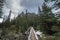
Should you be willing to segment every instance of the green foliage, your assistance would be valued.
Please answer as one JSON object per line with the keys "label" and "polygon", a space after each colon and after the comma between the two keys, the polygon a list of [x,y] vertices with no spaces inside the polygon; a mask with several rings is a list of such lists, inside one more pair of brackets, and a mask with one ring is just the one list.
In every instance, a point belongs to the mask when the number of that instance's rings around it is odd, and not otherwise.
{"label": "green foliage", "polygon": [[52,29],[51,31],[53,25],[56,25],[53,23],[58,23],[56,22],[57,20],[57,19],[53,13],[51,12],[51,8],[50,8],[44,3],[43,2],[42,10],[43,11],[38,14],[40,14],[39,18],[40,22],[39,25],[40,23],[40,30],[44,32],[46,35],[46,33],[49,34],[53,34],[54,33]]}
{"label": "green foliage", "polygon": [[2,16],[2,12],[3,4],[4,0],[0,0],[0,18]]}
{"label": "green foliage", "polygon": [[[10,16],[11,16],[11,10],[8,17],[6,21],[0,24],[0,28],[2,28],[3,31],[2,34],[1,34],[2,36],[1,37],[3,37],[3,36],[6,37],[7,34],[7,37],[9,37],[9,38],[12,37],[13,38],[13,37],[16,39],[15,37],[16,37],[15,35],[17,35],[17,37],[20,37],[18,36],[19,35],[19,32],[22,33],[22,36],[24,36],[25,37],[25,33],[27,29],[31,26],[34,27],[35,30],[41,30],[43,33],[47,35],[54,35],[52,37],[47,36],[46,38],[42,38],[42,40],[55,40],[58,39],[59,40],[60,38],[59,38],[60,37],[60,20],[57,19],[59,17],[55,17],[55,15],[52,12],[51,10],[53,10],[50,7],[47,6],[45,2],[43,3],[43,5],[42,5],[42,10],[40,9],[40,7],[38,7],[38,14],[35,14],[35,13],[29,13],[29,12],[27,12],[27,10],[26,10],[26,13],[23,12],[20,14],[15,19],[10,21]],[[55,39],[55,38],[57,38]],[[47,1],[47,0],[46,0]],[[21,35],[20,36],[21,36]]]}

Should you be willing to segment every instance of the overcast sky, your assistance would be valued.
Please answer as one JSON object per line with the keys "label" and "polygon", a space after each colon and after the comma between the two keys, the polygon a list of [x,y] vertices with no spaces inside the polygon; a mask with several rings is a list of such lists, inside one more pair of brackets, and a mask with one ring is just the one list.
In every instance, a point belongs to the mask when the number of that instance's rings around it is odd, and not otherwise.
{"label": "overcast sky", "polygon": [[[25,12],[27,8],[28,12],[33,12],[37,13],[38,9],[38,5],[39,6],[41,7],[44,1],[45,0],[5,0],[5,2],[2,10],[4,15],[3,14],[4,17],[8,15],[9,15],[9,11],[12,10],[11,19],[12,19],[18,15],[19,12],[20,14],[23,10]],[[51,2],[47,4],[50,8],[54,3],[53,1],[53,3]],[[56,11],[57,10],[53,9],[52,12],[56,13],[56,12],[60,11],[60,9]],[[2,22],[2,20],[4,19],[0,18],[0,22]]]}
{"label": "overcast sky", "polygon": [[[4,14],[5,15],[9,15],[9,11],[12,10],[12,14],[11,17],[12,18],[18,14],[19,13],[26,10],[27,8],[28,12],[33,12],[37,13],[38,9],[38,6],[42,6],[42,5],[44,1],[42,0],[5,0],[4,7],[3,5],[3,10],[2,10]],[[53,5],[54,2],[52,3],[47,4],[51,6],[52,5]],[[54,10],[53,9],[53,11],[54,11]]]}
{"label": "overcast sky", "polygon": [[5,0],[4,7],[3,5],[3,10],[2,10],[4,14],[5,15],[9,15],[9,11],[12,10],[12,14],[11,18],[12,18],[18,14],[18,13],[22,13],[21,12],[26,10],[27,8],[28,12],[33,12],[37,13],[38,9],[38,6],[41,6],[43,4],[43,0]]}
{"label": "overcast sky", "polygon": [[4,13],[7,12],[7,14],[10,9],[14,12],[21,12],[22,10],[26,10],[27,9],[29,11],[33,12],[37,12],[38,5],[39,6],[41,6],[43,4],[43,0],[6,0],[6,4],[4,4],[4,9],[3,7],[4,12],[3,10]]}

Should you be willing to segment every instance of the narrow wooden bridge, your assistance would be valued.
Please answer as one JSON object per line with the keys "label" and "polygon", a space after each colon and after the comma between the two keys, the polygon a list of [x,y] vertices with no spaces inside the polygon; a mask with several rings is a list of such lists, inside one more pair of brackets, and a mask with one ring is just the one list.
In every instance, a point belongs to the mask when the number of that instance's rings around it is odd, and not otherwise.
{"label": "narrow wooden bridge", "polygon": [[27,30],[29,31],[26,31],[26,35],[27,33],[28,35],[27,34],[28,40],[38,40],[38,38],[33,27],[31,27]]}

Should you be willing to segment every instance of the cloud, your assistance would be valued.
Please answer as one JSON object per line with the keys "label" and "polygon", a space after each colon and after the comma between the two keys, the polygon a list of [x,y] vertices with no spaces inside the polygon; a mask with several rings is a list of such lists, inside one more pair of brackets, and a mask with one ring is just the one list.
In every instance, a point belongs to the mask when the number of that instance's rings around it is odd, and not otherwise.
{"label": "cloud", "polygon": [[20,3],[20,0],[6,0],[5,6],[11,10],[15,12],[17,12],[21,9],[23,9],[23,7],[21,7],[19,3]]}
{"label": "cloud", "polygon": [[[28,12],[33,12],[37,13],[38,9],[38,6],[42,6],[42,5],[44,1],[45,0],[4,0],[7,2],[4,3],[3,10],[2,10],[4,14],[5,15],[9,15],[9,11],[12,10],[12,13],[11,18],[15,18],[13,17],[19,14],[17,13],[19,13],[26,10],[27,8]],[[53,5],[54,1],[53,3],[49,3],[48,5],[50,6]],[[59,10],[58,9],[58,11],[59,11]]]}
{"label": "cloud", "polygon": [[1,17],[0,19],[0,23],[2,23],[3,19]]}
{"label": "cloud", "polygon": [[24,9],[28,9],[28,10],[33,12],[37,12],[37,10],[38,6],[42,6],[42,5],[44,1],[45,0],[21,0],[20,5],[24,7],[26,8]]}
{"label": "cloud", "polygon": [[[6,11],[8,9],[9,11],[9,9],[13,11],[14,12],[20,12],[26,9],[30,10],[28,11],[33,11],[37,10],[37,7],[42,5],[43,1],[44,0],[6,0],[6,3],[3,5],[5,6],[3,10],[6,8]],[[4,11],[4,13],[5,13],[5,12]]]}
{"label": "cloud", "polygon": [[53,9],[52,12],[56,14],[56,13],[59,14],[58,12],[60,12],[60,7],[59,9],[55,10],[57,9]]}
{"label": "cloud", "polygon": [[[36,13],[37,12],[37,7],[42,5],[43,2],[43,0],[5,0],[4,6],[3,6],[3,10],[2,11],[3,11],[4,15],[9,15],[9,11],[12,10],[12,14],[13,16],[15,15],[15,16],[18,15],[18,13],[19,13],[25,10],[28,9],[29,12],[35,12]],[[15,14],[13,15],[13,14]],[[13,18],[11,17],[11,18]]]}
{"label": "cloud", "polygon": [[43,0],[21,0],[20,5],[27,8],[34,8],[38,6],[41,6],[43,2]]}
{"label": "cloud", "polygon": [[2,11],[4,14],[2,15],[9,15],[9,11],[11,11],[5,6],[3,6]]}
{"label": "cloud", "polygon": [[[2,10],[3,11],[3,14],[5,14],[3,15],[4,16],[4,15],[9,15],[9,11],[12,10],[12,14],[13,16],[11,18],[15,15],[15,16],[18,15],[18,12],[22,11],[24,8],[22,6],[20,6],[20,0],[5,0],[4,6],[4,5]],[[14,14],[14,15],[13,15]]]}

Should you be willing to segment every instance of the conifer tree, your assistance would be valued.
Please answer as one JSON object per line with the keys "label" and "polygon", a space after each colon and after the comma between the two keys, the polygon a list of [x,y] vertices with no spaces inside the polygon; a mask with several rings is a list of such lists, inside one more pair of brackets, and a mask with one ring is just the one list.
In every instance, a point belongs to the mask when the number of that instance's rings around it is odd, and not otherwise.
{"label": "conifer tree", "polygon": [[51,30],[52,26],[52,24],[53,26],[56,21],[56,19],[54,15],[51,11],[51,7],[50,9],[45,3],[43,3],[42,8],[42,13],[40,13],[40,19],[39,17],[40,23],[40,31],[41,29],[44,33],[51,34],[54,32]]}
{"label": "conifer tree", "polygon": [[0,18],[2,15],[2,10],[4,3],[3,5],[4,0],[0,0]]}

